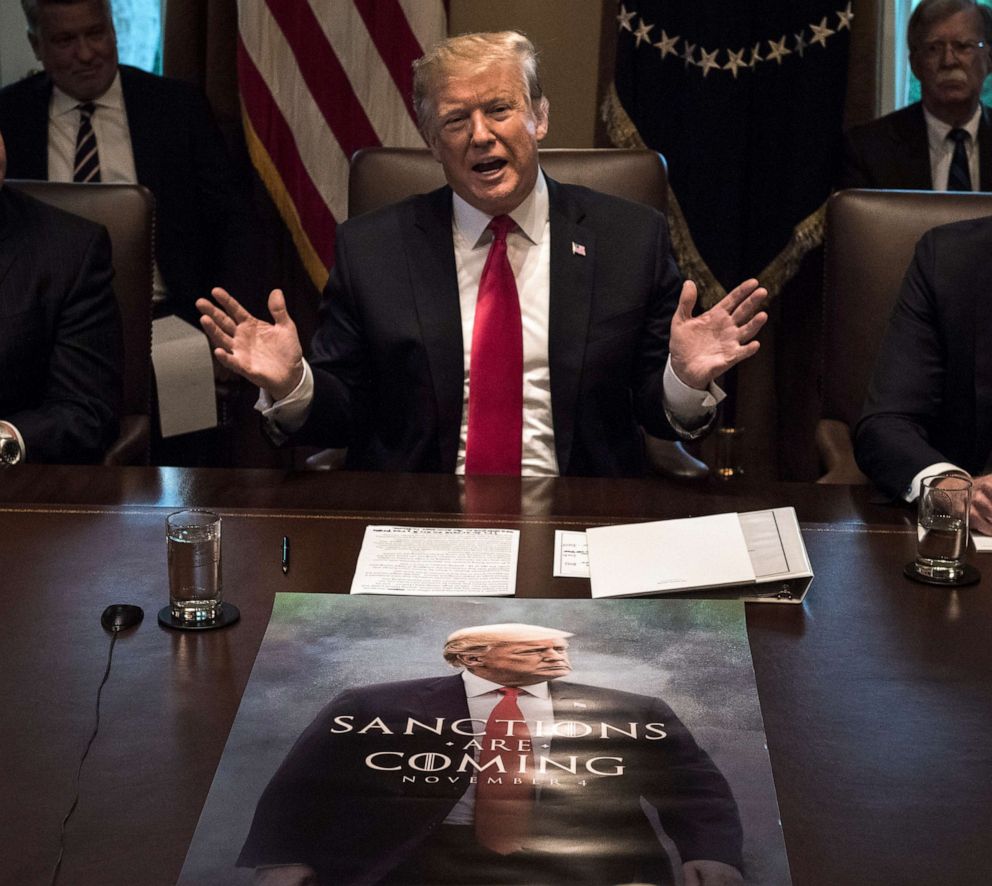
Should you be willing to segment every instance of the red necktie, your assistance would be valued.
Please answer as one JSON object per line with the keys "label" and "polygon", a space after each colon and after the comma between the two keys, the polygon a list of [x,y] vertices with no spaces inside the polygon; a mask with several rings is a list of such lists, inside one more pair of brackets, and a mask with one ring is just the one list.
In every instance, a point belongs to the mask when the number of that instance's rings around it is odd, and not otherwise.
{"label": "red necktie", "polygon": [[[520,850],[529,832],[534,799],[532,777],[531,736],[517,702],[518,688],[499,688],[502,697],[489,716],[479,760],[480,771],[478,777],[474,814],[476,839],[483,846],[504,855]],[[505,771],[500,773],[495,765],[487,769],[484,765],[499,757]]]}
{"label": "red necktie", "polygon": [[468,423],[465,470],[467,474],[520,474],[523,396],[523,355],[520,307],[514,276],[507,255],[506,234],[514,222],[507,216],[496,216],[490,223],[494,238],[481,276],[474,321],[470,360]]}

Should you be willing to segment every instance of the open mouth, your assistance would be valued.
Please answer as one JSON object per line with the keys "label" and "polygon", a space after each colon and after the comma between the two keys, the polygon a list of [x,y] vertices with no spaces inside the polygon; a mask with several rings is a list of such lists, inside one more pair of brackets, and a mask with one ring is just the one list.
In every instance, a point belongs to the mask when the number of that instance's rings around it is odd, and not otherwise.
{"label": "open mouth", "polygon": [[494,174],[500,171],[507,163],[506,159],[494,158],[475,164],[472,168],[474,172],[481,174]]}

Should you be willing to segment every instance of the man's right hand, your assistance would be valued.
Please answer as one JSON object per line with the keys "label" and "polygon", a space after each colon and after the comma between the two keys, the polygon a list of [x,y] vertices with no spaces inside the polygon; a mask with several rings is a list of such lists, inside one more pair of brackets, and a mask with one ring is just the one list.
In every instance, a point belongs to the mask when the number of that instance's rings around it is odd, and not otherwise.
{"label": "man's right hand", "polygon": [[214,346],[214,355],[221,365],[237,373],[268,392],[273,401],[281,400],[294,390],[303,377],[303,353],[296,327],[288,313],[282,291],[278,289],[271,291],[268,300],[268,308],[274,322],[267,323],[251,315],[241,304],[222,288],[214,288],[211,293],[218,304],[212,303],[206,299],[197,299],[196,306],[201,313],[200,324]]}

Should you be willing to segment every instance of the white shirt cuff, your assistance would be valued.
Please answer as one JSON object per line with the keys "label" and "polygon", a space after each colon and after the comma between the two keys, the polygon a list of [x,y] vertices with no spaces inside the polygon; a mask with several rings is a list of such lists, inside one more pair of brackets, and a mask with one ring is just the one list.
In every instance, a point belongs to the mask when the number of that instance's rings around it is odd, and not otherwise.
{"label": "white shirt cuff", "polygon": [[675,373],[669,356],[664,372],[663,383],[663,398],[666,414],[677,431],[690,433],[694,430],[706,426],[717,406],[727,395],[716,383],[711,383],[706,390],[695,389],[684,383]]}
{"label": "white shirt cuff", "polygon": [[259,396],[254,408],[262,414],[275,431],[288,435],[300,429],[307,419],[314,396],[314,377],[308,362],[303,359],[303,375],[297,386],[285,397],[274,402],[266,389],[259,389]]}
{"label": "white shirt cuff", "polygon": [[0,420],[0,424],[15,436],[19,445],[21,456],[21,461],[24,462],[27,460],[27,452],[23,437],[17,427],[10,422]]}
{"label": "white shirt cuff", "polygon": [[930,465],[916,474],[912,480],[908,488],[903,492],[903,499],[908,502],[913,502],[919,497],[922,480],[926,477],[943,473],[955,471],[964,474],[968,474],[968,472],[952,463],[941,462]]}

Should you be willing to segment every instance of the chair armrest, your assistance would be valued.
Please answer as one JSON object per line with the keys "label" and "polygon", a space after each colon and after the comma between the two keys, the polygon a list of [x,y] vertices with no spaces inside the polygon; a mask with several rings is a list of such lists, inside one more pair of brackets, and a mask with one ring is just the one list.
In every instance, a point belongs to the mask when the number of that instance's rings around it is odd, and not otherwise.
{"label": "chair armrest", "polygon": [[816,426],[815,441],[821,464],[827,470],[816,482],[824,484],[838,484],[861,485],[868,483],[868,479],[858,468],[854,457],[853,446],[849,426],[844,422],[834,419],[821,419]]}
{"label": "chair armrest", "polygon": [[120,420],[120,429],[119,436],[110,447],[103,460],[103,465],[145,465],[149,463],[151,433],[149,416],[140,414],[122,416]]}

